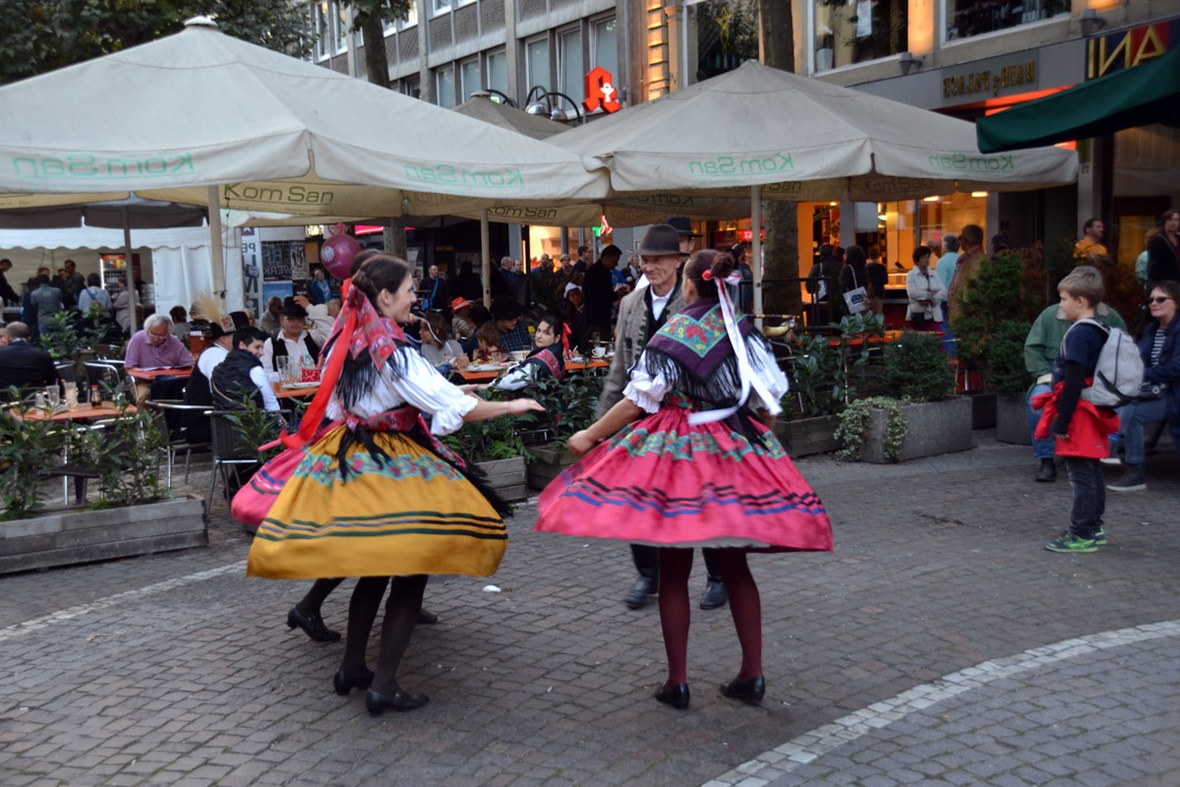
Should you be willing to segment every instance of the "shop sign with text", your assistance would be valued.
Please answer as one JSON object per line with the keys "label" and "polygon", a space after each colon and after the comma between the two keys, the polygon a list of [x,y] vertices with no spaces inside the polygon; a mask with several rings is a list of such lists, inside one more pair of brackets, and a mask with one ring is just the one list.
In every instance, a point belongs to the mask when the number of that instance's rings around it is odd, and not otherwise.
{"label": "shop sign with text", "polygon": [[583,102],[583,106],[588,113],[600,110],[608,114],[618,111],[621,107],[618,97],[618,92],[615,86],[613,75],[603,67],[596,67],[586,74],[585,83],[586,98]]}
{"label": "shop sign with text", "polygon": [[1031,51],[973,62],[956,67],[943,69],[942,90],[942,106],[954,106],[1006,95],[1013,95],[1039,89],[1039,56],[1037,52]]}
{"label": "shop sign with text", "polygon": [[1180,18],[1170,21],[1141,26],[1089,39],[1086,50],[1086,79],[1090,80],[1132,67],[1164,54],[1172,47],[1180,45]]}

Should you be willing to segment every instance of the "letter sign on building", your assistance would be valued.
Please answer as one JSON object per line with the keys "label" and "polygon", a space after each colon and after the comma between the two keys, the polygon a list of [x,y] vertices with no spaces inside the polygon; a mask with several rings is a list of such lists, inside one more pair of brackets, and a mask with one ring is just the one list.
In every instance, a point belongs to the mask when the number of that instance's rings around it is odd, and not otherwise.
{"label": "letter sign on building", "polygon": [[614,86],[612,73],[601,67],[597,67],[586,74],[586,98],[583,103],[587,112],[593,112],[599,109],[607,113],[612,113],[619,110],[621,106],[617,99],[617,92]]}

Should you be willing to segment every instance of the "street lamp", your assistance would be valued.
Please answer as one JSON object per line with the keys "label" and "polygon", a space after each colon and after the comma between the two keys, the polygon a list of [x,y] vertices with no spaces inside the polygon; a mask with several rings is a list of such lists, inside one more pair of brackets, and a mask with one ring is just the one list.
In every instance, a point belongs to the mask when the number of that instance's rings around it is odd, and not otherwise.
{"label": "street lamp", "polygon": [[[532,115],[545,116],[556,122],[567,122],[577,117],[581,124],[585,124],[585,116],[577,102],[565,94],[557,91],[549,91],[539,84],[530,89],[525,102],[525,112]],[[573,108],[573,113],[554,104],[554,97],[566,100]]]}
{"label": "street lamp", "polygon": [[898,60],[901,72],[903,76],[908,76],[910,72],[913,68],[919,68],[923,65],[924,59],[920,57],[916,58],[907,50],[899,53]]}
{"label": "street lamp", "polygon": [[1097,30],[1103,29],[1107,23],[1105,19],[1098,17],[1094,8],[1084,8],[1079,17],[1079,22],[1083,37],[1087,38],[1094,34]]}

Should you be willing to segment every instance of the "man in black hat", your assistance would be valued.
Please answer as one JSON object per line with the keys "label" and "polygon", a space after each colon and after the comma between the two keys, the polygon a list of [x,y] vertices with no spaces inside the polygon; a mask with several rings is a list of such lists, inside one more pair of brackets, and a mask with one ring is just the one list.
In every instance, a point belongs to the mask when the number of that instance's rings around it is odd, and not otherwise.
{"label": "man in black hat", "polygon": [[315,337],[307,330],[308,314],[307,310],[292,298],[283,303],[280,320],[280,332],[273,338],[267,339],[263,348],[262,363],[265,372],[278,372],[285,358],[293,358],[302,361],[309,358],[313,363],[318,363],[320,350],[325,337]]}
{"label": "man in black hat", "polygon": [[584,302],[583,312],[588,329],[591,333],[597,332],[604,341],[611,336],[611,318],[614,304],[615,290],[613,284],[612,271],[618,266],[622,253],[620,248],[612,244],[604,248],[599,259],[588,268],[582,287]]}
{"label": "man in black hat", "polygon": [[[684,256],[681,234],[672,224],[657,224],[649,228],[633,253],[639,254],[646,283],[624,297],[620,303],[615,335],[615,350],[596,412],[596,419],[600,418],[621,399],[629,378],[629,370],[645,348],[648,340],[658,331],[670,316],[684,308],[684,300],[679,285],[678,273]],[[642,608],[658,590],[658,552],[654,546],[631,544],[633,558],[640,577],[624,600],[630,609]],[[701,605],[705,608],[714,608],[725,603],[724,585],[720,585],[721,599],[711,598],[708,589]]]}

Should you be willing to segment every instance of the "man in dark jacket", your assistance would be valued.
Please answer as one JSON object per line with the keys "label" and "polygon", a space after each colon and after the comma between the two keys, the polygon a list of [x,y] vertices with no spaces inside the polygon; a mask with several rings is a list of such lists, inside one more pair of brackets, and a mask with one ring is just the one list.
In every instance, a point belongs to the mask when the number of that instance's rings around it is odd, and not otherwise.
{"label": "man in dark jacket", "polygon": [[588,329],[593,335],[596,331],[603,342],[611,338],[611,320],[615,292],[612,280],[612,272],[617,266],[621,257],[621,249],[613,244],[604,248],[599,259],[589,267],[582,286],[584,301],[583,311]]}
{"label": "man in dark jacket", "polygon": [[5,258],[0,260],[0,305],[17,304],[21,303],[21,297],[11,286],[6,277],[7,272],[14,266],[10,259]]}
{"label": "man in dark jacket", "polygon": [[812,314],[812,325],[825,326],[830,322],[831,313],[829,304],[833,289],[837,286],[835,280],[840,270],[839,262],[835,259],[834,248],[831,244],[823,244],[819,247],[818,258],[809,272],[805,286],[807,292],[811,294],[813,299]]}
{"label": "man in dark jacket", "polygon": [[9,338],[9,345],[0,348],[0,391],[6,391],[11,385],[21,389],[33,389],[58,384],[59,377],[55,364],[48,352],[29,344],[30,330],[24,322],[13,322],[8,324],[4,330]]}

